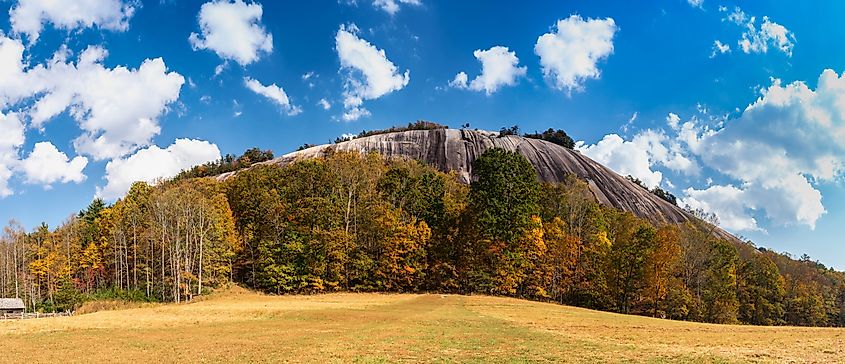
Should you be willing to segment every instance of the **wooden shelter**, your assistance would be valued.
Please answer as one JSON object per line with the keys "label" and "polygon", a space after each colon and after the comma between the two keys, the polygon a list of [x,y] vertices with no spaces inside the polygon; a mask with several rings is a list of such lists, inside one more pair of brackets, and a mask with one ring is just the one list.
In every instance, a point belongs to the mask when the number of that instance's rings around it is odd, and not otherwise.
{"label": "wooden shelter", "polygon": [[25,310],[25,306],[23,300],[19,298],[0,298],[0,315],[7,314],[22,314]]}

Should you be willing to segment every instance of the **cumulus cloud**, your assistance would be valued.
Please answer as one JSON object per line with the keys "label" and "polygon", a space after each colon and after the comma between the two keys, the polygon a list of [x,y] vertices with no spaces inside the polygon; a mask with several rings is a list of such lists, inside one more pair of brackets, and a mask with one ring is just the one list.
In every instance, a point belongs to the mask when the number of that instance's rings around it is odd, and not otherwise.
{"label": "cumulus cloud", "polygon": [[278,105],[287,114],[292,116],[301,113],[302,111],[301,107],[294,105],[290,102],[289,97],[283,89],[275,84],[276,83],[267,86],[263,85],[258,81],[247,76],[244,81],[247,88],[257,94],[263,96]]}
{"label": "cumulus cloud", "polygon": [[125,158],[112,160],[107,164],[105,177],[107,184],[103,187],[97,187],[97,196],[109,200],[114,200],[124,195],[135,181],[154,183],[161,179],[173,177],[183,170],[220,158],[220,152],[217,146],[206,141],[190,139],[177,139],[173,144],[164,149],[154,145],[138,151],[134,154]]}
{"label": "cumulus cloud", "polygon": [[845,97],[845,78],[830,70],[825,70],[820,76],[815,90],[808,87],[806,83],[798,81],[785,85],[776,78],[770,87],[762,91],[761,97],[745,109],[740,117],[731,121],[722,129],[700,139],[699,153],[705,163],[722,173],[742,182],[740,188],[745,192],[745,212],[756,211],[765,212],[766,217],[774,223],[786,225],[799,224],[814,228],[817,221],[826,211],[822,203],[822,195],[814,185],[833,181],[842,175],[845,165],[845,105],[841,102]]}
{"label": "cumulus cloud", "polygon": [[467,88],[468,86],[468,76],[465,72],[461,71],[452,79],[454,80],[449,81],[448,85],[451,87],[458,88]]}
{"label": "cumulus cloud", "polygon": [[273,39],[261,23],[263,11],[262,5],[255,3],[246,3],[241,0],[216,0],[202,5],[198,18],[201,34],[193,33],[188,37],[193,49],[206,49],[214,51],[222,59],[235,61],[241,65],[246,65],[254,62],[259,59],[262,54],[271,52],[273,48]]}
{"label": "cumulus cloud", "polygon": [[639,146],[647,152],[652,164],[659,164],[673,171],[687,175],[697,175],[699,171],[699,166],[692,157],[688,155],[689,151],[681,144],[676,140],[669,137],[662,131],[646,130],[636,135],[633,139],[633,143]]}
{"label": "cumulus cloud", "polygon": [[543,74],[550,80],[555,88],[569,91],[582,89],[585,81],[589,79],[598,79],[601,75],[596,63],[606,58],[614,51],[613,38],[618,28],[612,18],[600,19],[589,18],[585,20],[580,15],[573,15],[568,18],[558,21],[552,32],[543,35],[539,37],[534,47],[535,53],[539,56]]}
{"label": "cumulus cloud", "polygon": [[641,180],[646,186],[651,187],[658,186],[662,180],[663,176],[661,172],[652,170],[649,156],[647,150],[631,141],[626,141],[618,135],[614,134],[609,134],[594,145],[584,145],[582,141],[576,146],[576,150],[618,173],[621,175],[630,175]]}
{"label": "cumulus cloud", "polygon": [[[794,46],[795,38],[794,34],[785,27],[772,21],[766,16],[762,17],[763,21],[758,29],[756,23],[756,17],[748,15],[737,6],[724,20],[732,22],[744,28],[745,30],[737,44],[744,53],[767,53],[769,48],[772,47],[791,57]],[[727,8],[720,7],[719,11],[727,12]]]}
{"label": "cumulus cloud", "polygon": [[25,127],[23,122],[20,118],[19,114],[13,113],[4,114],[0,111],[0,153],[13,150],[23,144],[25,140],[24,131]]}
{"label": "cumulus cloud", "polygon": [[420,0],[373,0],[373,6],[386,12],[391,15],[395,15],[400,9],[400,5],[410,5],[419,6],[422,4]]}
{"label": "cumulus cloud", "polygon": [[709,176],[705,188],[686,188],[679,204],[716,213],[722,226],[732,231],[764,231],[760,225],[760,216],[775,225],[803,225],[813,229],[818,219],[826,213],[817,185],[840,180],[845,170],[845,104],[839,101],[845,99],[845,78],[828,69],[821,75],[816,89],[812,90],[803,81],[785,85],[779,80],[774,80],[757,101],[751,104],[735,119],[710,115],[705,107],[699,107],[699,114],[710,120],[701,120],[696,116],[684,122],[678,114],[670,113],[666,116],[666,130],[644,130],[628,141],[615,134],[608,135],[594,145],[576,144],[577,150],[623,175],[630,174],[651,187],[668,182],[658,166],[689,176],[699,175],[703,165],[737,183],[714,184]]}
{"label": "cumulus cloud", "polygon": [[468,76],[465,72],[459,72],[449,84],[450,86],[458,88],[467,88],[476,91],[485,91],[486,95],[491,95],[504,86],[511,86],[516,85],[518,78],[526,76],[527,68],[518,66],[519,62],[515,52],[511,51],[506,47],[500,46],[495,46],[487,50],[475,50],[473,54],[482,64],[482,72],[474,79],[469,83]]}
{"label": "cumulus cloud", "polygon": [[17,150],[23,145],[26,136],[24,135],[25,127],[18,114],[14,113],[4,114],[0,111],[0,197],[10,196],[13,192],[9,186],[9,181],[13,174],[13,168],[15,168],[18,162]]}
{"label": "cumulus cloud", "polygon": [[680,203],[692,209],[700,209],[704,211],[716,214],[719,219],[719,225],[727,229],[734,231],[762,231],[755,218],[747,213],[746,209],[748,205],[747,202],[748,197],[745,190],[729,185],[722,186],[718,185],[701,190],[690,188],[684,191],[686,197],[681,199]]}
{"label": "cumulus cloud", "polygon": [[116,31],[125,31],[128,27],[129,20],[132,16],[135,10],[131,2],[126,2],[119,0],[80,0],[66,1],[44,0],[18,0],[16,5],[11,8],[9,13],[12,32],[19,34],[27,34],[30,43],[35,43],[39,37],[45,23],[50,23],[57,29],[71,30],[95,27]]}
{"label": "cumulus cloud", "polygon": [[654,166],[662,166],[674,171],[689,175],[698,174],[699,166],[695,161],[687,155],[688,151],[684,150],[681,144],[671,139],[661,131],[647,130],[634,136],[632,140],[628,141],[616,134],[609,134],[595,144],[587,145],[581,141],[576,146],[576,150],[622,175],[630,175],[641,180],[645,185],[651,188],[659,186],[663,179],[662,172],[655,170]]}
{"label": "cumulus cloud", "polygon": [[0,110],[4,109],[11,104],[13,104],[39,91],[38,87],[30,81],[23,64],[25,47],[20,41],[5,37],[0,34]]}
{"label": "cumulus cloud", "polygon": [[358,37],[358,29],[353,25],[347,27],[342,25],[336,35],[336,49],[340,62],[342,71],[346,70],[346,76],[344,82],[344,107],[345,111],[342,117],[344,121],[351,121],[370,115],[369,111],[363,107],[364,100],[371,100],[402,89],[410,82],[410,72],[406,70],[402,75],[397,68],[387,57],[384,50],[379,49],[367,41]]}
{"label": "cumulus cloud", "polygon": [[27,158],[21,161],[21,168],[26,178],[26,183],[37,184],[41,184],[48,188],[54,183],[58,182],[65,183],[74,182],[79,183],[84,181],[86,177],[83,173],[83,169],[87,166],[88,159],[81,156],[76,156],[71,161],[65,153],[59,151],[51,142],[40,142],[35,144],[34,148]]}
{"label": "cumulus cloud", "polygon": [[77,153],[89,155],[98,160],[119,157],[149,144],[152,138],[161,131],[157,119],[168,110],[168,105],[177,100],[185,80],[179,73],[169,71],[161,58],[145,60],[137,70],[121,66],[107,68],[101,63],[108,53],[101,47],[90,47],[80,54],[76,62],[67,61],[69,51],[61,48],[48,63],[26,68],[23,63],[23,47],[20,41],[0,36],[0,66],[0,104],[4,108],[24,101],[35,100],[26,111],[34,128],[42,128],[47,121],[66,111],[77,121],[83,133],[73,141]]}

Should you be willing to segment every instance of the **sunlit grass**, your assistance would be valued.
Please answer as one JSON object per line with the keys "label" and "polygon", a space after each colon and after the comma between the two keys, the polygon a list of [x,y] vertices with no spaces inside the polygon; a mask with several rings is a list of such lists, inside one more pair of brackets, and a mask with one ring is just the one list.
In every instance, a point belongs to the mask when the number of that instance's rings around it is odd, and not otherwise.
{"label": "sunlit grass", "polygon": [[0,322],[1,361],[18,363],[41,362],[141,362],[161,363],[178,361],[279,362],[558,362],[836,362],[845,357],[845,329],[706,325],[613,314],[563,306],[512,299],[478,296],[359,294],[333,294],[309,296],[266,296],[234,288],[190,304],[166,304],[99,312],[66,318]]}

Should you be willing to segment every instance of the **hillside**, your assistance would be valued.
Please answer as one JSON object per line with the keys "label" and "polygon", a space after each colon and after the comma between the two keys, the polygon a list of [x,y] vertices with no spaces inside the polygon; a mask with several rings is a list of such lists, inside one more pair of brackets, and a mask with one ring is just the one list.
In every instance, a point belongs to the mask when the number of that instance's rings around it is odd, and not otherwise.
{"label": "hillside", "polygon": [[[333,144],[321,145],[290,153],[256,165],[287,165],[295,161],[324,156],[331,151],[355,151],[364,153],[375,152],[389,158],[404,158],[422,161],[444,172],[455,171],[463,183],[468,183],[473,179],[472,162],[488,149],[497,148],[517,152],[526,158],[534,167],[540,180],[546,182],[561,182],[569,174],[574,175],[587,182],[591,192],[599,203],[632,213],[655,224],[667,223],[682,223],[690,220],[691,216],[681,208],[662,199],[597,162],[578,152],[544,140],[527,138],[515,135],[499,136],[499,132],[439,128],[427,130],[412,130],[373,135]],[[716,232],[722,237],[739,242],[734,236],[720,229]],[[217,180],[230,179],[237,171],[218,175]]]}
{"label": "hillside", "polygon": [[[28,363],[55,362],[165,362],[493,362],[834,362],[843,358],[845,334],[839,329],[718,325],[691,323],[615,314],[517,299],[482,296],[443,295],[330,294],[311,296],[266,296],[235,288],[191,304],[171,304],[117,311],[100,312],[72,317],[18,321],[0,321],[0,340],[4,347],[0,362],[18,363],[23,356]],[[89,350],[94,342],[98,350]]]}
{"label": "hillside", "polygon": [[[748,244],[719,238],[698,220],[682,224],[667,224],[687,217],[683,211],[571,150],[538,140],[465,131],[427,130],[374,134],[336,145],[311,148],[277,159],[257,149],[193,169],[181,177],[155,185],[135,183],[125,197],[110,205],[98,199],[65,223],[52,229],[44,225],[29,233],[11,223],[0,249],[0,295],[23,297],[29,311],[47,312],[72,310],[85,301],[116,298],[148,302],[186,302],[207,295],[212,289],[234,283],[272,294],[307,294],[344,292],[447,293],[500,295],[645,316],[714,323],[768,325],[845,326],[845,276],[805,257],[800,260]],[[226,170],[239,172],[214,179],[209,177]]]}

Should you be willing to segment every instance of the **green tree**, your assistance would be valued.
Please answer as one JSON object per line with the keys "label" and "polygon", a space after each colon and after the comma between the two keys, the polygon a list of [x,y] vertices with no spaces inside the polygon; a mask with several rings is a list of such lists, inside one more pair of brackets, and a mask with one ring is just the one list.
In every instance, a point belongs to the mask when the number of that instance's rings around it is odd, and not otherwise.
{"label": "green tree", "polygon": [[486,150],[473,164],[473,171],[475,178],[471,185],[469,196],[469,207],[476,235],[472,234],[471,250],[476,252],[482,259],[474,259],[471,275],[477,288],[490,293],[515,294],[521,284],[523,272],[519,269],[525,263],[527,250],[522,246],[531,229],[541,228],[533,218],[539,214],[539,205],[538,201],[540,188],[534,168],[522,155],[497,148]]}
{"label": "green tree", "polygon": [[737,295],[739,302],[738,317],[741,322],[759,325],[775,325],[783,323],[784,308],[783,303],[785,292],[785,283],[776,266],[769,258],[761,254],[756,254],[749,259],[741,263],[738,272],[738,280]]}
{"label": "green tree", "polygon": [[712,246],[706,274],[706,282],[703,291],[704,319],[709,322],[720,323],[733,323],[737,321],[737,313],[739,304],[736,293],[737,281],[737,267],[739,259],[736,249],[728,242],[723,240],[716,240]]}
{"label": "green tree", "polygon": [[535,170],[528,160],[519,154],[498,148],[493,148],[484,152],[473,164],[473,172],[475,180],[470,184],[469,205],[484,238],[504,242],[514,242],[532,224],[531,217],[539,214],[539,206],[538,202],[540,187]]}
{"label": "green tree", "polygon": [[828,318],[826,314],[824,297],[815,284],[808,284],[800,282],[794,282],[790,288],[786,300],[786,320],[790,325],[807,326],[825,326],[828,322]]}
{"label": "green tree", "polygon": [[630,313],[639,295],[644,287],[644,277],[647,270],[647,260],[652,254],[655,244],[655,229],[628,212],[614,214],[609,223],[610,233],[609,237],[612,245],[609,253],[607,270],[609,287],[615,302],[614,306],[619,312]]}

